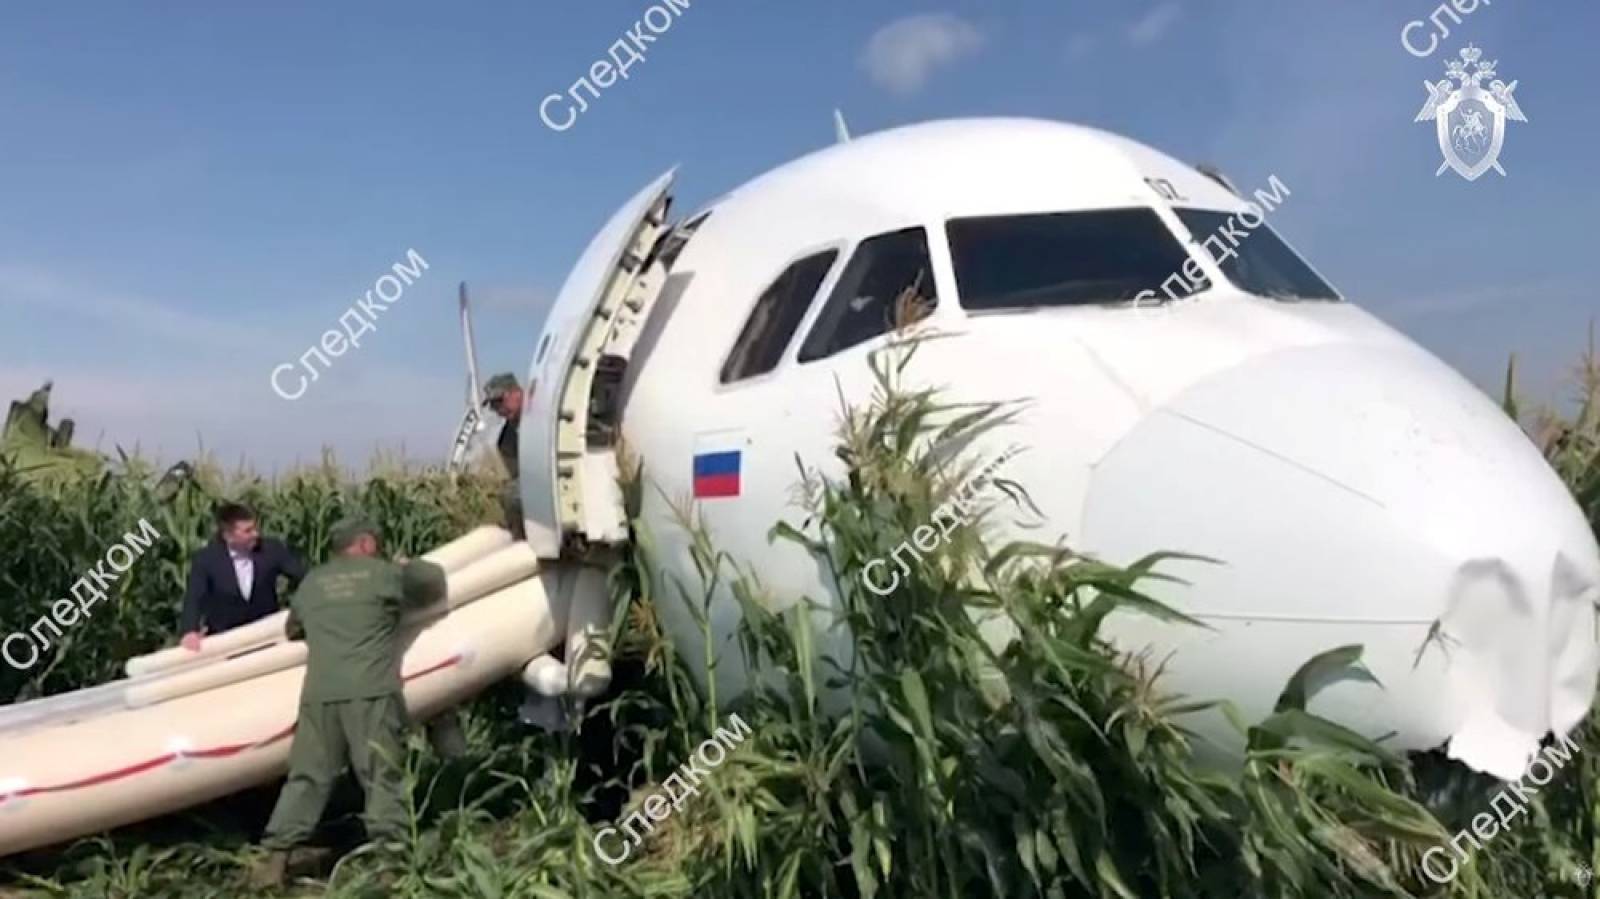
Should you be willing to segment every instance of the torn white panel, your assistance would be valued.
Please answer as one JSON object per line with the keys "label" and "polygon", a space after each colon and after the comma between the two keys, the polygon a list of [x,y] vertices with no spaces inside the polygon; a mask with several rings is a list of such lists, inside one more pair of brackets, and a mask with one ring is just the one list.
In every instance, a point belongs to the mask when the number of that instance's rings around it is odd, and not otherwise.
{"label": "torn white panel", "polygon": [[1553,602],[1550,632],[1557,639],[1551,660],[1552,689],[1550,714],[1552,729],[1557,735],[1565,735],[1580,723],[1588,712],[1600,674],[1600,654],[1594,650],[1600,642],[1600,571],[1594,568],[1592,555],[1587,572],[1575,559],[1583,557],[1561,552],[1556,557],[1552,575]]}
{"label": "torn white panel", "polygon": [[[1448,650],[1453,693],[1466,709],[1465,720],[1446,745],[1448,756],[1508,782],[1521,778],[1546,734],[1564,735],[1586,714],[1594,692],[1597,665],[1591,580],[1563,553],[1557,553],[1546,583],[1521,578],[1510,564],[1498,559],[1475,560],[1461,567],[1440,625],[1440,638]],[[1541,592],[1549,597],[1545,602],[1536,599]]]}
{"label": "torn white panel", "polygon": [[1538,748],[1539,740],[1508,725],[1488,708],[1480,705],[1471,711],[1466,722],[1446,745],[1448,757],[1462,762],[1475,770],[1486,773],[1505,781],[1515,781],[1521,777]]}

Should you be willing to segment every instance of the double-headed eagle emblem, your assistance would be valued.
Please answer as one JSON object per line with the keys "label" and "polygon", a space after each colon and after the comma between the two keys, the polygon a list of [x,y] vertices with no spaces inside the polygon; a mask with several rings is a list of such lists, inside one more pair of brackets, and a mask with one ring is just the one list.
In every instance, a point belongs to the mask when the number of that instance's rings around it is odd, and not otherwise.
{"label": "double-headed eagle emblem", "polygon": [[1505,171],[1497,161],[1503,142],[1507,120],[1528,122],[1513,94],[1518,82],[1507,84],[1496,77],[1497,60],[1482,61],[1482,50],[1470,44],[1459,52],[1460,59],[1446,61],[1447,77],[1435,82],[1423,82],[1430,96],[1414,121],[1435,121],[1439,145],[1445,160],[1436,172],[1436,177],[1449,167],[1468,180],[1473,180],[1491,168],[1503,175]]}

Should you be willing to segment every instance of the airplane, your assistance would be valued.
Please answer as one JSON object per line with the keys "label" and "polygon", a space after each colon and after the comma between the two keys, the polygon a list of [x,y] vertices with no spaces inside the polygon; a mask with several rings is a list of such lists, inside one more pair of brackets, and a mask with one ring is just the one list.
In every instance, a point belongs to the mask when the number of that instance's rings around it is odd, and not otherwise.
{"label": "airplane", "polygon": [[[904,339],[894,312],[914,306],[925,341],[904,375],[955,402],[1028,401],[1023,413],[970,449],[1027,491],[1038,514],[1001,524],[993,539],[1058,537],[1077,552],[1122,565],[1163,550],[1209,558],[1162,569],[1188,583],[1145,581],[1144,590],[1208,627],[1114,613],[1104,631],[1117,649],[1163,660],[1167,691],[1232,702],[1246,720],[1261,720],[1300,665],[1328,649],[1359,643],[1375,683],[1347,678],[1318,690],[1310,709],[1402,752],[1443,752],[1471,769],[1514,781],[1546,737],[1566,738],[1592,705],[1599,668],[1600,546],[1577,504],[1515,421],[1448,366],[1341,295],[1264,221],[1268,206],[1295,196],[1278,178],[1247,196],[1214,168],[1190,166],[1122,136],[1065,123],[1003,118],[937,121],[854,137],[836,115],[838,143],[771,170],[680,221],[671,218],[672,169],[630,198],[592,238],[553,303],[528,372],[518,438],[525,541],[503,527],[481,527],[426,554],[450,574],[447,598],[407,619],[402,676],[409,715],[423,723],[513,675],[530,689],[522,720],[560,728],[562,703],[590,701],[612,685],[606,565],[634,534],[620,479],[635,459],[644,465],[637,524],[650,532],[656,572],[692,586],[698,577],[677,509],[690,505],[715,547],[759,575],[774,612],[805,598],[837,601],[839,587],[798,544],[766,538],[774,522],[795,520],[796,459],[827,477],[845,476],[833,451],[839,403],[867,403],[874,384],[868,356]],[[0,708],[0,856],[142,820],[273,780],[285,772],[306,656],[278,614],[209,639],[199,652],[172,646],[125,660],[126,678]],[[708,619],[718,665],[708,673],[699,623],[663,589],[658,616],[696,678],[730,699],[753,681],[732,643],[741,607],[725,590],[712,595]],[[469,408],[453,443],[457,467],[484,428],[466,288],[458,299],[468,362]],[[1181,721],[1198,738],[1196,757],[1240,758],[1243,738],[1215,708]],[[815,623],[818,651],[848,666],[849,644],[822,608]]]}
{"label": "airplane", "polygon": [[[554,301],[529,370],[519,449],[527,543],[547,565],[602,556],[630,537],[619,483],[621,446],[640,459],[648,481],[639,511],[665,573],[697,583],[674,503],[691,503],[716,547],[758,572],[779,610],[802,597],[837,598],[839,588],[800,546],[766,538],[773,522],[795,519],[796,458],[832,477],[845,473],[832,451],[839,402],[866,403],[873,385],[867,357],[898,339],[890,307],[913,284],[940,339],[923,343],[907,374],[956,402],[1029,401],[1026,415],[976,451],[1027,447],[1004,467],[1036,504],[1047,532],[1082,553],[1123,565],[1162,549],[1220,560],[1168,566],[1185,584],[1144,584],[1146,591],[1209,626],[1204,629],[1121,613],[1107,630],[1116,648],[1168,658],[1164,687],[1195,698],[1228,699],[1252,721],[1265,716],[1293,671],[1321,651],[1357,643],[1378,683],[1338,682],[1319,692],[1312,709],[1404,752],[1439,749],[1475,770],[1515,780],[1547,735],[1565,736],[1589,710],[1599,670],[1600,547],[1576,503],[1517,424],[1451,367],[1340,294],[1261,217],[1276,201],[1294,203],[1292,188],[1274,177],[1265,209],[1212,168],[1191,166],[1121,135],[1060,122],[999,118],[934,121],[852,138],[836,112],[837,143],[766,172],[682,220],[670,219],[675,168],[632,196],[593,237]],[[739,608],[725,589],[710,605],[719,696],[749,687],[731,640]],[[679,603],[662,602],[663,625],[703,685],[702,633]],[[1185,724],[1210,744],[1237,755],[1243,740],[1215,709]],[[837,633],[818,652],[847,653]]]}

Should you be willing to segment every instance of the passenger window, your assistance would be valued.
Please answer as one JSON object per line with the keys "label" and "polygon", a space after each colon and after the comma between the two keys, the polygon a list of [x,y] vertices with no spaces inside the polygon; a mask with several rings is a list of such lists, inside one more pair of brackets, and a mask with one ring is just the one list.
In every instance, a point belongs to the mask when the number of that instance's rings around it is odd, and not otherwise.
{"label": "passenger window", "polygon": [[827,357],[926,316],[937,302],[925,231],[919,227],[869,238],[861,243],[844,271],[801,348],[798,361],[805,362]]}
{"label": "passenger window", "polygon": [[721,382],[726,384],[769,372],[776,367],[838,255],[838,250],[828,250],[793,263],[760,295],[721,371]]}

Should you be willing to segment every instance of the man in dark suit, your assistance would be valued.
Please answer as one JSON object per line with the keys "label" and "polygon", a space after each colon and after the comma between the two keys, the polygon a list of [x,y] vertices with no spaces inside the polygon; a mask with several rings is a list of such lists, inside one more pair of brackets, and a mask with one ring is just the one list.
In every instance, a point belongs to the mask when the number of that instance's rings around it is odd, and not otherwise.
{"label": "man in dark suit", "polygon": [[218,536],[198,552],[192,561],[181,619],[182,647],[198,652],[205,634],[217,634],[258,620],[279,611],[278,576],[286,577],[292,591],[307,574],[304,561],[280,541],[261,537],[254,511],[240,504],[224,503],[217,511]]}

